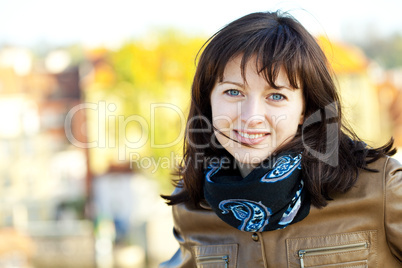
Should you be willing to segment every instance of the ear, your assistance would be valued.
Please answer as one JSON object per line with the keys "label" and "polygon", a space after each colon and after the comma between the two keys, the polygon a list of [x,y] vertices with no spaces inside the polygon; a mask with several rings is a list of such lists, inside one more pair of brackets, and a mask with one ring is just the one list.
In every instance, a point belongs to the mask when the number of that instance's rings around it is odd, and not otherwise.
{"label": "ear", "polygon": [[299,125],[302,125],[304,122],[304,111],[300,116]]}
{"label": "ear", "polygon": [[299,125],[302,125],[304,122],[305,113],[306,109],[306,103],[304,94],[302,94],[302,101],[303,105],[299,121]]}

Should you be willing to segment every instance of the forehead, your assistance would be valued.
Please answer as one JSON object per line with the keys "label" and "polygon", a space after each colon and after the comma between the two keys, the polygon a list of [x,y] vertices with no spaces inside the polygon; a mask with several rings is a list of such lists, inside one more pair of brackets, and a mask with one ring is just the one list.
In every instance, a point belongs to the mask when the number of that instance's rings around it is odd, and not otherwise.
{"label": "forehead", "polygon": [[[229,60],[224,69],[223,74],[219,82],[227,81],[245,84],[249,84],[254,82],[257,80],[260,82],[271,85],[269,78],[266,74],[266,70],[261,69],[262,64],[258,62],[256,55],[252,57],[246,61],[243,67],[242,64],[243,57],[240,55]],[[273,81],[277,87],[287,87],[292,88],[283,67],[280,67]]]}

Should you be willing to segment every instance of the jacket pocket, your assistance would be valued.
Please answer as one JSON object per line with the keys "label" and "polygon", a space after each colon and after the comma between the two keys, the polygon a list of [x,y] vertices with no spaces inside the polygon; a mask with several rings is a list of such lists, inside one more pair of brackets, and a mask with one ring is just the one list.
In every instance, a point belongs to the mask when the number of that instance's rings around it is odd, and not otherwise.
{"label": "jacket pocket", "polygon": [[237,268],[237,264],[238,244],[225,244],[223,245],[196,246],[192,246],[192,251],[196,262],[197,268]]}
{"label": "jacket pocket", "polygon": [[349,262],[337,264],[322,265],[316,266],[311,266],[308,268],[368,268],[367,263],[367,261],[358,261],[354,262]]}
{"label": "jacket pocket", "polygon": [[335,267],[348,268],[377,267],[376,246],[376,231],[365,231],[367,232],[344,233],[324,236],[289,239],[286,240],[288,263],[289,268],[297,267],[322,268],[330,268]]}

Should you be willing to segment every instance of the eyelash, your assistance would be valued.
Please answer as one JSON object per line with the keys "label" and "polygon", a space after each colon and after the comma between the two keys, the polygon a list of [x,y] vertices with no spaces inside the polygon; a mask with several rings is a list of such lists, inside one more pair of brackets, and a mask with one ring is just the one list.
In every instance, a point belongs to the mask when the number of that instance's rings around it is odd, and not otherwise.
{"label": "eyelash", "polygon": [[[243,95],[240,90],[232,89],[228,89],[230,90],[226,90],[224,93],[228,95],[233,97],[237,97]],[[239,94],[235,95],[231,94],[231,92],[234,93],[232,92],[236,92]]]}
{"label": "eyelash", "polygon": [[[270,99],[273,101],[281,101],[286,99],[286,96],[282,94],[277,93],[273,93],[267,98]],[[238,97],[243,95],[240,90],[232,89],[230,89],[223,92],[227,95],[233,97]],[[272,98],[275,96],[279,96],[280,98],[281,99],[276,99]],[[239,93],[237,94],[233,94],[233,92]]]}
{"label": "eyelash", "polygon": [[[287,97],[283,95],[278,93],[274,93],[275,94],[271,94],[269,97],[270,99],[274,101],[279,101],[287,99],[285,98]],[[277,99],[273,99],[273,96],[279,96],[282,98],[278,100]]]}

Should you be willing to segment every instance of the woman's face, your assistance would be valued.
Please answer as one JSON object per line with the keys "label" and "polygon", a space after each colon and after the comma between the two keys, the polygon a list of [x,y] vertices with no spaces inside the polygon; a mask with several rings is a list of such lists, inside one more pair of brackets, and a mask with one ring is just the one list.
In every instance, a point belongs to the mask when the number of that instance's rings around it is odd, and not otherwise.
{"label": "woman's face", "polygon": [[228,62],[225,68],[223,80],[215,85],[211,93],[211,101],[213,124],[217,130],[231,138],[229,139],[215,130],[216,137],[220,144],[240,163],[256,165],[268,157],[279,146],[289,141],[295,136],[299,124],[303,122],[304,101],[301,89],[293,89],[290,85],[285,72],[281,69],[275,83],[280,89],[272,89],[264,78],[256,73],[255,58],[250,59],[245,70],[245,82],[241,74],[241,55]]}

